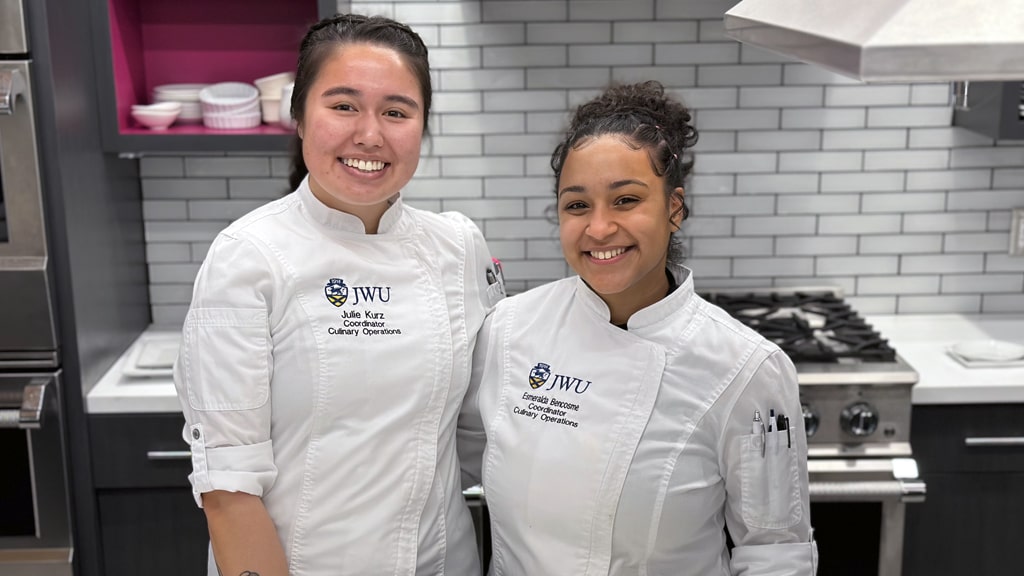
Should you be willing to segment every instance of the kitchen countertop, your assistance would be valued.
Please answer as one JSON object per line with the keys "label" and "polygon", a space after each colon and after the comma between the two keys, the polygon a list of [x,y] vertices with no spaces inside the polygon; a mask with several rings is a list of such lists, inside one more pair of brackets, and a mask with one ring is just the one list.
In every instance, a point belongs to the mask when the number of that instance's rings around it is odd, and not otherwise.
{"label": "kitchen countertop", "polygon": [[901,357],[918,372],[920,379],[912,391],[914,404],[955,404],[1024,403],[1024,361],[1020,366],[984,367],[966,367],[947,353],[948,348],[959,342],[997,340],[1024,344],[1024,314],[976,315],[948,314],[904,315],[870,316],[866,318],[890,343]]}
{"label": "kitchen countertop", "polygon": [[[1024,363],[1018,367],[967,368],[945,353],[953,343],[972,340],[1002,340],[1024,344],[1024,314],[982,315],[934,314],[930,315],[879,315],[866,318],[920,375],[920,381],[913,387],[913,404],[928,404],[1024,403]],[[181,409],[170,375],[142,377],[126,377],[123,373],[138,347],[153,339],[178,339],[181,330],[153,326],[146,330],[108,371],[87,395],[86,404],[88,413],[179,413]]]}

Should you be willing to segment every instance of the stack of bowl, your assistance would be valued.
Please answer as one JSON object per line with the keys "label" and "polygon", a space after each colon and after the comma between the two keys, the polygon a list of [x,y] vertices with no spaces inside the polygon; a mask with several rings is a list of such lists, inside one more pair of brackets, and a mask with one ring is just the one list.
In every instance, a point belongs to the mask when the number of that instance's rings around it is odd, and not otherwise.
{"label": "stack of bowl", "polygon": [[170,84],[153,87],[153,103],[176,102],[181,104],[181,111],[177,119],[178,124],[199,124],[202,120],[202,113],[199,100],[199,93],[207,84]]}
{"label": "stack of bowl", "polygon": [[202,111],[203,124],[208,128],[215,129],[245,129],[257,127],[260,123],[261,117],[259,98],[259,92],[256,87],[250,84],[238,82],[224,82],[207,86],[199,92],[199,99]]}
{"label": "stack of bowl", "polygon": [[147,105],[132,105],[131,115],[133,119],[140,124],[153,130],[165,130],[179,117],[182,110],[182,104],[179,102],[163,102]]}
{"label": "stack of bowl", "polygon": [[280,117],[280,108],[284,86],[294,82],[294,72],[283,72],[257,79],[253,82],[259,88],[263,123],[274,124],[279,123]]}

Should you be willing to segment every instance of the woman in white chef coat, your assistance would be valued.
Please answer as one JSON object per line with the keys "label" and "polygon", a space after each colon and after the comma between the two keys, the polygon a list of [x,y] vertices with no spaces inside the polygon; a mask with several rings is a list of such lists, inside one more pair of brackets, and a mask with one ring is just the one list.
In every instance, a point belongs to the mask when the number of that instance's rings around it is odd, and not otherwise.
{"label": "woman in white chef coat", "polygon": [[455,446],[456,417],[469,381],[471,356],[483,317],[503,293],[480,232],[464,215],[421,212],[403,204],[400,193],[416,169],[432,99],[426,46],[409,27],[385,18],[341,14],[312,26],[302,42],[291,107],[301,145],[293,178],[294,192],[238,219],[216,237],[197,277],[174,378],[186,420],[184,435],[191,448],[193,471],[190,477],[196,501],[206,511],[215,562],[210,573],[308,576],[479,574],[472,521],[462,496]]}
{"label": "woman in white chef coat", "polygon": [[[565,258],[578,275],[502,300],[484,325],[477,348],[473,379],[460,422],[460,449],[470,482],[482,479],[490,512],[493,541],[491,575],[813,575],[817,565],[810,524],[805,438],[794,366],[779,348],[694,293],[692,271],[682,266],[672,237],[687,216],[683,187],[692,165],[687,153],[697,138],[687,109],[655,82],[615,86],[579,108],[553,156],[560,240]],[[735,545],[730,551],[725,530]]]}

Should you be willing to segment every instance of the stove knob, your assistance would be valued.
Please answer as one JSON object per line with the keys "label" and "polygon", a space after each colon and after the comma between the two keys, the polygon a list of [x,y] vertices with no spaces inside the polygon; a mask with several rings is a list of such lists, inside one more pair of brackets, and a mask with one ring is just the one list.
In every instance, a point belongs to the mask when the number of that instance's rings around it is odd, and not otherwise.
{"label": "stove knob", "polygon": [[840,421],[843,430],[849,434],[859,437],[863,437],[871,435],[876,429],[878,425],[878,416],[874,407],[867,403],[862,402],[849,405],[841,412]]}
{"label": "stove knob", "polygon": [[802,414],[804,420],[806,436],[809,437],[813,436],[817,431],[819,424],[819,415],[811,409],[807,404],[801,404]]}

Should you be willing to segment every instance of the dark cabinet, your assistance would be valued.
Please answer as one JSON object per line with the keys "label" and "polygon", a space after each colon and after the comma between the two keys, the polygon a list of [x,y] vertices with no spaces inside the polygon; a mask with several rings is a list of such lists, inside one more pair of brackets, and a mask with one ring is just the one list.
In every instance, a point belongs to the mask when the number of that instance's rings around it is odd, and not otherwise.
{"label": "dark cabinet", "polygon": [[907,506],[903,574],[969,574],[981,576],[1012,574],[1020,571],[1020,543],[1024,538],[1024,405],[915,406],[913,412],[912,443],[922,477],[927,485],[927,501]]}
{"label": "dark cabinet", "polygon": [[155,86],[183,84],[205,84],[234,81],[251,83],[258,78],[295,69],[299,44],[307,28],[318,19],[336,11],[336,0],[91,0],[99,113],[104,149],[114,152],[261,151],[286,151],[291,132],[277,125],[265,124],[246,130],[210,130],[199,124],[177,122],[165,130],[154,131],[136,124],[131,117],[132,104],[149,104]]}
{"label": "dark cabinet", "polygon": [[104,575],[110,576],[206,574],[208,537],[205,515],[195,504],[187,477],[191,470],[191,463],[181,433],[184,420],[180,414],[134,414],[130,415],[93,415],[90,419],[90,435]]}

